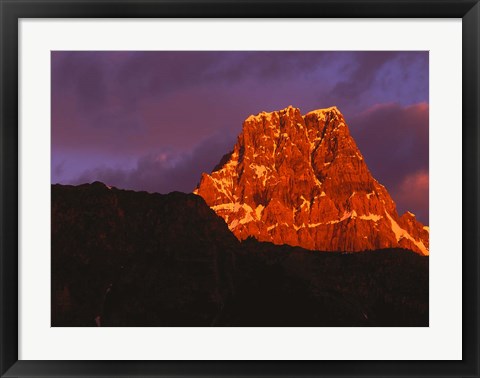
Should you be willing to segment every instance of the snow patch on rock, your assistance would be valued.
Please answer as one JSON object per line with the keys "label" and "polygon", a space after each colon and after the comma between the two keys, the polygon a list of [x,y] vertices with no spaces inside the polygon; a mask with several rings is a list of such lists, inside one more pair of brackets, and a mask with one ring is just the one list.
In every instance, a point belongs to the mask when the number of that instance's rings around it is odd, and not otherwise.
{"label": "snow patch on rock", "polygon": [[429,254],[429,250],[425,247],[424,243],[415,239],[394,220],[388,212],[385,212],[385,213],[391,224],[392,230],[394,233],[398,242],[403,238],[405,238],[413,242],[420,250],[424,255],[428,255]]}

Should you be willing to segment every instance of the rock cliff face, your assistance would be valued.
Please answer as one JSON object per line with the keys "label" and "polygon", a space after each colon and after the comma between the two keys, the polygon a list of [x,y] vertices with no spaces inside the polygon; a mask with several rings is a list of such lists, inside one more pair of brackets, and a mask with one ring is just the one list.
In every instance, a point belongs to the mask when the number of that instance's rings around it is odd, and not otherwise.
{"label": "rock cliff face", "polygon": [[386,188],[373,178],[356,144],[340,111],[335,107],[313,111],[302,116],[298,108],[289,107],[283,110],[251,116],[244,121],[243,129],[232,152],[226,155],[211,174],[204,173],[194,193],[202,196],[210,207],[225,220],[232,232],[241,240],[253,235],[257,240],[302,247],[311,250],[338,251],[358,251],[388,248],[405,248],[427,256],[429,252],[429,230],[408,212],[399,217],[395,205]]}

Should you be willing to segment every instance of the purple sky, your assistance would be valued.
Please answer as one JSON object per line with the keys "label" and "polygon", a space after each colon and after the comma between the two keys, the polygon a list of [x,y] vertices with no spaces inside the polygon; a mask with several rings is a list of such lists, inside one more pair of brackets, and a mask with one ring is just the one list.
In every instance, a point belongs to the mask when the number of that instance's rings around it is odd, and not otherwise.
{"label": "purple sky", "polygon": [[335,105],[342,111],[353,135],[375,178],[385,185],[396,202],[400,214],[409,209],[428,225],[428,52],[57,52],[52,53],[52,183],[78,184],[98,180],[117,187],[166,193],[175,190],[190,192],[198,182],[202,172],[210,172],[224,154],[231,149],[246,117],[259,112],[282,109],[289,105],[299,107],[303,114],[311,110]]}

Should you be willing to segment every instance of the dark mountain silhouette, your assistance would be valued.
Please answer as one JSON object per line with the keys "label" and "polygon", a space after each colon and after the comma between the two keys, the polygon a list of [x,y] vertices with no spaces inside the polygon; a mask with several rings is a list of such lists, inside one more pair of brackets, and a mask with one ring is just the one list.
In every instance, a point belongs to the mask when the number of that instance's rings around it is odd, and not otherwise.
{"label": "dark mountain silhouette", "polygon": [[359,253],[320,253],[286,245],[280,246],[248,238],[241,242],[231,233],[223,219],[210,209],[200,196],[175,192],[166,195],[120,190],[98,182],[77,186],[52,185],[52,326],[428,326],[428,258],[406,250],[392,249]]}

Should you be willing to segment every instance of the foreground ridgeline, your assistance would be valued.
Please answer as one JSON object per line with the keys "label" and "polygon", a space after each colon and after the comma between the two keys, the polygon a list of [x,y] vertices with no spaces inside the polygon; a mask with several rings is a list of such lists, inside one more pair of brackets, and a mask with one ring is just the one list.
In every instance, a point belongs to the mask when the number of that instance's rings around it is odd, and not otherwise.
{"label": "foreground ridgeline", "polygon": [[241,242],[231,233],[224,221],[197,195],[174,192],[166,195],[121,190],[98,183],[76,186],[52,185],[52,326],[342,326],[428,326],[428,272],[429,258],[407,250],[393,249],[360,253],[320,253],[286,245],[280,246],[248,238]]}
{"label": "foreground ridgeline", "polygon": [[337,251],[359,251],[392,248],[408,249],[424,255],[429,255],[429,230],[409,212],[399,216],[395,204],[384,186],[373,178],[356,144],[340,111],[335,107],[313,111],[302,116],[298,108],[289,107],[283,110],[248,117],[243,124],[243,129],[232,152],[226,155],[211,174],[204,173],[194,193],[200,195],[213,210],[226,221],[230,229],[240,241],[250,237],[276,244],[286,244],[312,250]]}

